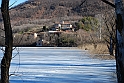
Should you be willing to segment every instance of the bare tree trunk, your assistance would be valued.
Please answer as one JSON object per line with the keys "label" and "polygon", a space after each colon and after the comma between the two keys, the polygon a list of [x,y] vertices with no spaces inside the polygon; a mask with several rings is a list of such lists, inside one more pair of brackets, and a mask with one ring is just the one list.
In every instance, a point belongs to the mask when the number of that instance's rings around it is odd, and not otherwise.
{"label": "bare tree trunk", "polygon": [[115,53],[116,59],[116,65],[117,75],[118,83],[124,83],[124,79],[123,81],[124,77],[124,9],[122,0],[115,0],[115,4],[116,18],[116,55]]}
{"label": "bare tree trunk", "polygon": [[12,51],[13,43],[12,30],[10,21],[9,10],[9,0],[2,0],[1,9],[3,19],[4,23],[5,37],[5,52],[1,62],[1,83],[9,83],[9,70],[12,57]]}
{"label": "bare tree trunk", "polygon": [[116,14],[116,63],[117,73],[118,83],[124,83],[124,9],[123,5],[122,0],[115,0],[115,6],[116,10],[115,8]]}
{"label": "bare tree trunk", "polygon": [[116,50],[115,54],[116,60],[116,65],[117,77],[118,83],[124,83],[124,12],[123,1],[121,0],[113,0],[115,1],[115,5],[111,3],[106,0],[101,0],[104,2],[110,5],[115,8],[116,16]]}

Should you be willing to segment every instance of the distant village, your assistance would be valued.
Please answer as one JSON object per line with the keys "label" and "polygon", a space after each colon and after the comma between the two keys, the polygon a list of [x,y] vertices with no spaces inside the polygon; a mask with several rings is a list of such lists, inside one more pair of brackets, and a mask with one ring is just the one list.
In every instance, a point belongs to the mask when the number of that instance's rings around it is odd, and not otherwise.
{"label": "distant village", "polygon": [[[14,40],[18,40],[14,42],[14,44],[15,46],[44,46],[45,47],[45,46],[52,46],[53,47],[54,46],[54,47],[75,47],[79,45],[83,44],[87,42],[87,43],[91,43],[91,42],[98,41],[100,39],[101,40],[101,31],[99,31],[99,30],[101,30],[101,29],[98,29],[98,32],[97,29],[98,27],[101,27],[101,26],[99,26],[97,19],[93,17],[89,17],[87,18],[85,17],[83,18],[84,21],[86,21],[87,23],[84,22],[83,21],[81,21],[82,19],[77,21],[60,21],[60,22],[53,22],[50,25],[49,24],[44,24],[37,27],[37,26],[36,27],[35,26],[33,28],[30,28],[28,29],[27,27],[26,30],[23,30],[19,32],[19,31],[16,31],[15,36],[14,36]],[[89,30],[91,33],[89,34],[87,33]],[[91,31],[96,29],[97,32],[93,31]],[[97,18],[99,18],[100,17],[100,15]],[[92,20],[92,24],[90,24]],[[89,25],[86,24],[89,23]],[[21,36],[24,38],[21,38]],[[17,41],[19,41],[17,44]],[[101,23],[100,25],[102,25]],[[84,25],[86,25],[85,27]],[[20,42],[19,40],[21,40]],[[94,23],[94,22],[96,22]],[[89,26],[89,25],[91,25]],[[101,19],[101,18],[100,18]],[[87,21],[88,21],[88,22]],[[48,25],[49,25],[49,26]],[[91,34],[92,34],[92,35]],[[23,35],[23,36],[22,36]]]}
{"label": "distant village", "polygon": [[[76,39],[73,39],[77,37],[76,36],[75,29],[69,21],[61,21],[63,22],[58,22],[54,23],[54,24],[53,26],[49,28],[49,30],[46,30],[47,28],[44,26],[42,30],[42,31],[34,33],[33,32],[34,38],[34,40],[37,40],[33,46],[76,46],[76,44],[74,44],[74,40]],[[27,32],[26,34],[28,34]]]}

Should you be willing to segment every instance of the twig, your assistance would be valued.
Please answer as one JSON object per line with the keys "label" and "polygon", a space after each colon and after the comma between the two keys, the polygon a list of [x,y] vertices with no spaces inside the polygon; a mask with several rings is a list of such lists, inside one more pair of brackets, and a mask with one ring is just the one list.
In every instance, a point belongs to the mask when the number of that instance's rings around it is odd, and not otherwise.
{"label": "twig", "polygon": [[115,7],[116,6],[112,3],[106,0],[100,0],[107,4],[113,7],[114,9]]}
{"label": "twig", "polygon": [[9,6],[10,7],[12,7],[17,1],[17,0]]}

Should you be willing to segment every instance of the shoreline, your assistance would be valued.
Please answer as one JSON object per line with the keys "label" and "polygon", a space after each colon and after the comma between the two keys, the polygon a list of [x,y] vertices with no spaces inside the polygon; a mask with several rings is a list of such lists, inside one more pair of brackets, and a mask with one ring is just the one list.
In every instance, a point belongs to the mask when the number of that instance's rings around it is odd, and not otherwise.
{"label": "shoreline", "polygon": [[90,57],[94,59],[98,59],[105,60],[115,60],[115,57],[108,54],[100,54],[102,55],[98,54],[93,54],[95,55],[91,54]]}
{"label": "shoreline", "polygon": [[78,46],[78,48],[84,50],[88,50],[90,54],[89,57],[96,59],[109,60],[115,60],[115,57],[109,54],[109,52],[106,44],[104,43],[98,43],[96,48],[95,49],[94,44],[87,44]]}

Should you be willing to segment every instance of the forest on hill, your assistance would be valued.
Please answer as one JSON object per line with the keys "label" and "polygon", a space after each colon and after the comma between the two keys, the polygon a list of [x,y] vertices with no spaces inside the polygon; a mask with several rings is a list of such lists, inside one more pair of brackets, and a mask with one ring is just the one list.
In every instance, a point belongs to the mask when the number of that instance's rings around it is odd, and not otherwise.
{"label": "forest on hill", "polygon": [[60,20],[60,19],[62,20],[66,18],[67,19],[72,19],[73,16],[74,20],[78,17],[87,16],[95,16],[95,15],[103,12],[107,10],[105,9],[111,9],[107,7],[109,6],[100,1],[102,0],[87,0],[83,3],[84,0],[71,0],[73,1],[67,0],[29,0],[16,6],[10,9],[10,13],[11,21],[13,26],[19,26],[23,24],[43,24],[45,19],[45,21],[50,21],[47,19],[52,19],[56,20],[56,19]]}
{"label": "forest on hill", "polygon": [[[13,30],[14,35],[18,33],[20,35],[15,39],[18,40],[19,40],[23,38],[24,41],[28,41],[30,38],[31,40],[30,41],[33,41],[33,43],[36,41],[32,40],[33,39],[33,37],[27,36],[20,36],[22,34],[24,34],[26,32],[30,33],[39,32],[42,30],[44,26],[46,27],[50,27],[56,23],[54,22],[67,21],[68,21],[73,24],[74,28],[79,21],[84,17],[94,17],[98,14],[100,14],[104,12],[112,9],[111,7],[104,3],[100,0],[85,0],[87,1],[81,0],[71,0],[73,1],[67,0],[29,0],[25,2],[18,5],[14,7],[10,8],[10,13],[11,23]],[[1,28],[3,28],[2,21],[2,17],[0,13],[0,24]],[[1,31],[1,35],[3,35],[5,33]],[[83,22],[79,24],[82,26]],[[80,32],[79,30],[79,34],[81,34]],[[78,24],[76,27],[79,26]],[[86,35],[89,33],[85,34]],[[29,45],[29,42],[28,43]]]}

